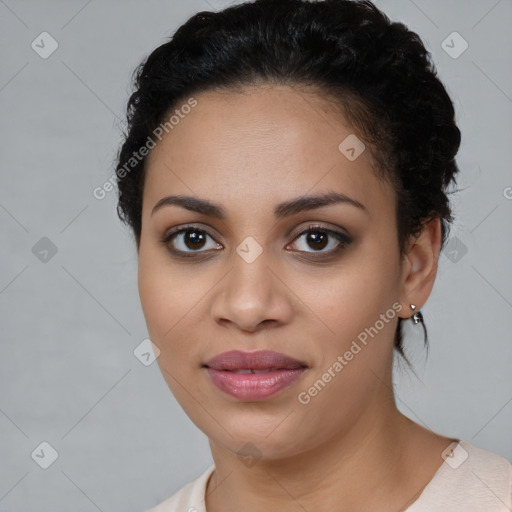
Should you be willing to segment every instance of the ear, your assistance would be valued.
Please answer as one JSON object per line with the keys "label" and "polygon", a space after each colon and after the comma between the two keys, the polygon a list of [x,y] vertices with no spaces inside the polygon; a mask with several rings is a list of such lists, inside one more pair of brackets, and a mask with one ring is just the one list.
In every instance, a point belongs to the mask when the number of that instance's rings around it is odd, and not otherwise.
{"label": "ear", "polygon": [[409,306],[412,304],[416,305],[416,311],[420,310],[428,299],[433,287],[437,273],[439,255],[441,247],[442,234],[440,217],[435,219],[425,224],[418,236],[410,241],[406,254],[403,257],[403,263],[401,293],[401,303],[406,306],[402,309],[405,314],[404,318],[408,318],[412,315],[412,311]]}

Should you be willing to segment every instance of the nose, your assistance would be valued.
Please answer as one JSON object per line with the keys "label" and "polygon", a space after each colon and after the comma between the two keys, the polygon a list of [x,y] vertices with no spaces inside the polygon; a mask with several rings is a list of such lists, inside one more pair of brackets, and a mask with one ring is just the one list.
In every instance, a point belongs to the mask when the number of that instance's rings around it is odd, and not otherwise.
{"label": "nose", "polygon": [[290,322],[293,312],[292,304],[290,299],[291,293],[276,271],[272,268],[263,252],[256,260],[249,263],[237,254],[233,254],[233,265],[231,269],[218,285],[217,292],[212,298],[211,313],[215,322],[224,326],[232,325],[243,331],[252,332],[272,326],[276,327]]}

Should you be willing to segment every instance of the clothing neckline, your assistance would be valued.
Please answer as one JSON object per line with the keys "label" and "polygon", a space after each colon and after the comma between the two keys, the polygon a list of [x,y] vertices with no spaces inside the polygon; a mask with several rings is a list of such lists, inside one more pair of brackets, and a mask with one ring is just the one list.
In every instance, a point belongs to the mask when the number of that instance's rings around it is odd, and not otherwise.
{"label": "clothing neckline", "polygon": [[[401,512],[413,512],[413,508],[415,508],[422,505],[426,494],[436,485],[438,481],[445,473],[448,467],[450,467],[445,458],[444,459],[432,477],[424,487],[413,502],[409,503],[405,509],[401,509]],[[211,465],[202,475],[203,479],[202,495],[205,512],[209,512],[206,509],[206,492],[211,478],[215,469],[215,465]],[[466,443],[462,440],[457,438],[453,438],[452,442],[449,446],[451,448],[453,444],[452,454],[458,446],[467,449],[462,445]]]}
{"label": "clothing neckline", "polygon": [[[421,506],[426,494],[436,485],[438,481],[445,473],[449,465],[446,461],[446,458],[443,457],[443,461],[437,469],[434,474],[423,488],[414,501],[408,504],[406,508],[401,510],[400,512],[413,512],[413,507]],[[451,453],[453,453],[459,445],[462,447],[463,440],[456,438],[452,438],[452,441],[445,451],[452,446]]]}

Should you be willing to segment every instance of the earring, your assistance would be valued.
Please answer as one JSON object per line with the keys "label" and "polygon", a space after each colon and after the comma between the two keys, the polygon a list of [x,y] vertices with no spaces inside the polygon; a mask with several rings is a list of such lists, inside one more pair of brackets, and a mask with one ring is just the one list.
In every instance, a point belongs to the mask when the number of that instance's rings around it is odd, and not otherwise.
{"label": "earring", "polygon": [[[423,323],[423,317],[421,312],[420,311],[416,311],[412,317],[413,322],[416,326],[419,322]],[[416,305],[412,304],[410,304],[410,308],[414,311],[416,310]]]}

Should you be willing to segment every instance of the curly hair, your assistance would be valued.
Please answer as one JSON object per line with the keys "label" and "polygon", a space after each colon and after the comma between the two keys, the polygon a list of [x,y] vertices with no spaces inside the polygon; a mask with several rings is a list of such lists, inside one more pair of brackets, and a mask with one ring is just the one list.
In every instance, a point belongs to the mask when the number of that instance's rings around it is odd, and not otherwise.
{"label": "curly hair", "polygon": [[[337,105],[361,140],[369,147],[374,169],[378,176],[390,182],[396,193],[397,230],[400,255],[404,254],[407,242],[417,235],[428,221],[440,218],[444,246],[449,226],[453,220],[448,198],[448,187],[459,170],[455,158],[461,139],[452,102],[420,37],[400,22],[393,22],[369,0],[326,0],[318,2],[307,0],[257,0],[232,6],[219,12],[200,11],[182,25],[166,43],[158,47],[135,69],[132,77],[133,91],[127,103],[127,132],[117,157],[116,172],[119,195],[117,210],[120,219],[131,227],[139,248],[146,158],[133,158],[175,107],[195,93],[211,90],[238,91],[244,87],[265,84],[308,88]],[[403,351],[402,319],[398,318],[394,348],[408,361]],[[133,161],[127,173],[126,162]]]}

